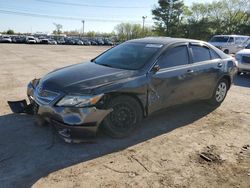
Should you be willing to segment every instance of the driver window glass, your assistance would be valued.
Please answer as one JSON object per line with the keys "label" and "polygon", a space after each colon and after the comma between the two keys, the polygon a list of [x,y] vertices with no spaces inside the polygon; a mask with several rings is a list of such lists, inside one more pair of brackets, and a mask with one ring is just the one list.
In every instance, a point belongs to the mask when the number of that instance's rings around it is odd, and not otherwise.
{"label": "driver window glass", "polygon": [[179,46],[168,50],[160,57],[158,63],[161,68],[167,68],[176,66],[185,65],[189,63],[189,59],[187,47],[185,46]]}
{"label": "driver window glass", "polygon": [[221,58],[214,50],[210,49],[211,59],[221,59]]}

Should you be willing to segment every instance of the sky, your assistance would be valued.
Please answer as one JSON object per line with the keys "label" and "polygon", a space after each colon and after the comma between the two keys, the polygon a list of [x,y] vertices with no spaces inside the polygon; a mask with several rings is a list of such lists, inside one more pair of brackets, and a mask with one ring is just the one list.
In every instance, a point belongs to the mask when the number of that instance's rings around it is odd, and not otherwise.
{"label": "sky", "polygon": [[[69,31],[76,30],[82,33],[82,20],[84,20],[84,32],[92,31],[101,32],[112,32],[115,26],[121,22],[142,23],[142,16],[148,16],[145,20],[145,25],[153,25],[151,10],[157,4],[158,0],[128,0],[124,1],[118,0],[0,0],[0,32],[12,29],[16,32],[20,32],[37,33],[35,32],[51,33],[55,28],[54,23],[63,25],[63,31]],[[184,0],[184,3],[189,6],[194,2],[200,2],[200,0]]]}

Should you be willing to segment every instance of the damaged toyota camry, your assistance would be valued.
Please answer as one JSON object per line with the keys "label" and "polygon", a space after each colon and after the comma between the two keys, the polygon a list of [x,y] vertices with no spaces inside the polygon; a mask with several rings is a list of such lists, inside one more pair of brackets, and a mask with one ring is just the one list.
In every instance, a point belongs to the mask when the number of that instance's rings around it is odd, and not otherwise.
{"label": "damaged toyota camry", "polygon": [[156,111],[171,106],[184,103],[195,100],[208,100],[214,105],[218,105],[223,102],[233,80],[233,76],[236,71],[234,59],[224,53],[206,42],[187,39],[160,37],[151,37],[147,38],[131,40],[110,49],[88,62],[73,65],[56,70],[46,75],[42,78],[32,80],[28,85],[27,93],[30,105],[25,100],[16,102],[8,102],[13,112],[35,114],[40,119],[53,125],[64,140],[70,142],[82,140],[95,136],[96,132],[101,128],[109,135],[116,138],[124,137],[132,133],[138,126],[141,120]]}

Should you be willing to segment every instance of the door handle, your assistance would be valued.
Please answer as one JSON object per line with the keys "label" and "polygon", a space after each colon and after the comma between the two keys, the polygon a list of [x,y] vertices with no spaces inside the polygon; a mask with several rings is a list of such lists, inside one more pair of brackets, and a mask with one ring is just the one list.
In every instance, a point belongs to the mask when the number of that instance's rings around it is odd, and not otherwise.
{"label": "door handle", "polygon": [[187,73],[192,74],[190,73],[194,73],[194,70],[189,69],[188,71],[187,69]]}
{"label": "door handle", "polygon": [[217,63],[219,64],[216,66],[221,67],[224,65],[222,63]]}

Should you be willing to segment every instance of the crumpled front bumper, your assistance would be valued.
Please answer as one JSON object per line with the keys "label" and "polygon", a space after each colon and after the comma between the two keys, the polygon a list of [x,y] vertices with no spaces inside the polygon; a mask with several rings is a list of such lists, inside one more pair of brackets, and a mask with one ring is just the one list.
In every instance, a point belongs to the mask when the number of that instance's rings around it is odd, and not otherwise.
{"label": "crumpled front bumper", "polygon": [[45,121],[49,123],[55,127],[59,135],[63,137],[65,141],[70,142],[85,140],[86,138],[90,138],[95,136],[99,126],[102,121],[113,109],[99,109],[94,106],[81,108],[73,107],[59,107],[54,104],[61,98],[54,99],[57,101],[53,101],[48,104],[43,104],[38,100],[36,100],[35,87],[31,82],[28,86],[27,90],[27,94],[30,101],[29,107],[32,108],[32,113],[38,115],[39,120]]}

